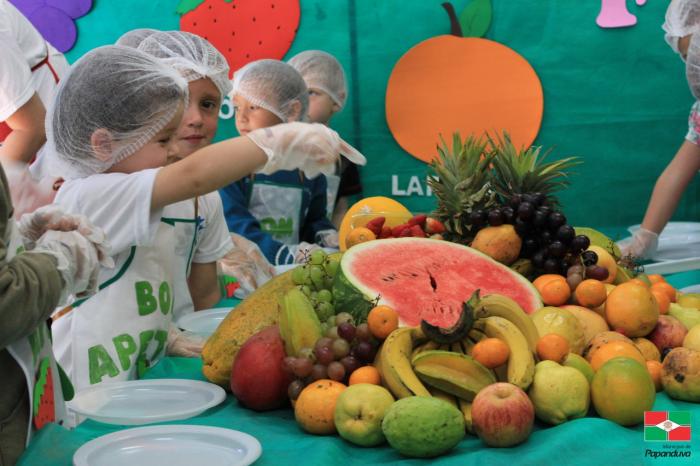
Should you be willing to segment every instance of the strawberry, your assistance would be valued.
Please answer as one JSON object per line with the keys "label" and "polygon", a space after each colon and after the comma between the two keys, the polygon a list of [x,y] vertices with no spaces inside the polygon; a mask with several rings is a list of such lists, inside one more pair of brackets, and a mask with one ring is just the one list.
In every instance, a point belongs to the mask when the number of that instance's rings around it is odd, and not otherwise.
{"label": "strawberry", "polygon": [[256,0],[180,0],[175,12],[181,15],[180,30],[196,34],[210,41],[225,57],[230,67],[230,78],[236,70],[248,63],[262,58],[282,59],[293,42],[299,25],[300,13],[299,0],[272,0],[266,3]]}
{"label": "strawberry", "polygon": [[393,237],[392,232],[392,228],[386,225],[385,224],[382,228],[380,235],[379,233],[379,238],[381,239]]}
{"label": "strawberry", "polygon": [[410,236],[420,238],[425,238],[426,236],[425,232],[423,230],[420,226],[421,225],[414,225],[409,228],[410,233]]}
{"label": "strawberry", "polygon": [[405,224],[403,224],[392,228],[392,235],[397,238],[402,236],[402,233],[404,230],[409,228],[409,225]]}
{"label": "strawberry", "polygon": [[426,220],[425,229],[426,233],[430,234],[443,233],[445,229],[444,225],[438,220],[434,218],[428,217]]}
{"label": "strawberry", "polygon": [[418,225],[422,226],[425,224],[427,217],[428,216],[424,214],[420,214],[415,216],[408,221],[408,225],[412,226],[414,225]]}
{"label": "strawberry", "polygon": [[375,234],[375,236],[379,237],[382,231],[383,226],[385,222],[385,217],[381,216],[373,219],[368,222],[365,226],[371,231]]}
{"label": "strawberry", "polygon": [[412,237],[413,235],[413,233],[411,229],[413,227],[407,227],[402,230],[400,234],[400,237]]}

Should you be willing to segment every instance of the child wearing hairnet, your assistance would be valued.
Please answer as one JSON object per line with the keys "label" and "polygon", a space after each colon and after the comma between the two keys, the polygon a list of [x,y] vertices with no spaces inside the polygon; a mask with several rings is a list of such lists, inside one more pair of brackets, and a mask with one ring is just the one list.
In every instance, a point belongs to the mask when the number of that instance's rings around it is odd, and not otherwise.
{"label": "child wearing hairnet", "polygon": [[[31,220],[23,217],[19,230],[12,219],[13,211],[8,184],[4,171],[0,166],[0,322],[0,379],[2,383],[2,394],[0,398],[0,464],[15,464],[34,432],[48,422],[62,423],[67,419],[64,398],[71,399],[70,383],[62,377],[54,359],[46,321],[53,309],[70,294],[88,295],[96,290],[99,259],[106,261],[104,237],[100,231],[89,224],[85,218],[66,214],[52,206],[42,207]],[[49,376],[53,381],[53,393],[46,391]],[[53,403],[41,403],[42,398],[53,398]]]}
{"label": "child wearing hairnet", "polygon": [[[310,122],[319,123],[329,126],[331,118],[343,109],[347,98],[347,88],[344,70],[339,62],[332,54],[319,50],[309,50],[300,53],[289,59],[288,63],[300,73],[307,86],[309,94],[309,103],[308,118]],[[327,208],[328,216],[336,228],[338,228],[349,207],[349,196],[361,194],[362,190],[359,173],[356,165],[342,161],[335,173],[326,176],[327,184]]]}
{"label": "child wearing hairnet", "polygon": [[51,158],[53,172],[66,180],[57,194],[56,203],[66,209],[85,215],[104,230],[110,241],[114,268],[101,267],[98,278],[99,292],[87,299],[77,299],[69,307],[54,313],[52,327],[54,351],[77,389],[110,381],[134,379],[166,353],[181,354],[187,351],[188,342],[180,335],[171,331],[174,287],[184,285],[176,282],[174,271],[177,266],[177,230],[172,219],[177,217],[171,206],[215,190],[257,170],[263,173],[300,168],[314,175],[329,169],[342,152],[361,162],[364,158],[324,126],[298,123],[282,125],[204,147],[182,160],[167,165],[168,159],[176,158],[180,147],[175,136],[187,104],[188,84],[179,70],[187,70],[192,64],[178,56],[167,63],[137,49],[120,46],[105,46],[90,51],[74,64],[60,85],[47,115],[47,156]]}
{"label": "child wearing hairnet", "polygon": [[700,169],[700,33],[700,0],[672,0],[667,10],[665,22],[663,26],[666,41],[686,64],[686,78],[691,91],[696,100],[691,109],[688,121],[689,129],[684,141],[671,161],[658,178],[640,228],[631,238],[620,243],[623,255],[630,255],[640,258],[650,258],[657,249],[659,235],[673,214],[686,188]]}
{"label": "child wearing hairnet", "polygon": [[[337,232],[326,216],[326,177],[310,178],[295,170],[280,172],[267,176],[256,175],[244,178],[220,190],[226,219],[230,231],[237,233],[256,243],[273,266],[302,262],[307,254],[318,245],[332,247],[337,246]],[[308,101],[308,92],[302,77],[291,65],[278,60],[265,59],[249,63],[235,73],[231,96],[233,102],[236,128],[241,135],[286,122],[303,121],[307,115]]]}

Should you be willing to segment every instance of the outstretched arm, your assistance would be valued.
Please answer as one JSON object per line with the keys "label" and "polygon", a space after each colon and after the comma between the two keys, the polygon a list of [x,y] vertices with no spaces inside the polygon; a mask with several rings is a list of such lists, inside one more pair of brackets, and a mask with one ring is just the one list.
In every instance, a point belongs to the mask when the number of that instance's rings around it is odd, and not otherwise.
{"label": "outstretched arm", "polygon": [[8,118],[5,122],[12,130],[0,147],[0,159],[13,162],[29,163],[33,158],[46,140],[46,136],[44,127],[45,109],[38,95],[35,93],[27,102]]}

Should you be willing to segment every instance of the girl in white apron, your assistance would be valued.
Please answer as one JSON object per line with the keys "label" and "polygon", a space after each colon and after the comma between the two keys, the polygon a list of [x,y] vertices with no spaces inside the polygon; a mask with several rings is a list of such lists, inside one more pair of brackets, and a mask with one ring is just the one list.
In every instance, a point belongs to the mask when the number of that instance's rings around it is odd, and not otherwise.
{"label": "girl in white apron", "polygon": [[[328,219],[326,205],[327,192],[325,175],[311,179],[296,171],[286,171],[267,176],[254,176],[228,186],[220,191],[222,197],[226,219],[230,231],[239,234],[256,243],[272,264],[279,265],[301,261],[316,246],[331,246],[338,234]],[[251,63],[236,72],[232,94],[236,127],[239,133],[244,135],[251,131],[276,125],[283,122],[305,120],[308,104],[308,91],[299,73],[286,63],[276,60],[260,60]]]}
{"label": "girl in white apron", "polygon": [[[176,242],[175,227],[167,220],[176,217],[168,206],[215,190],[258,169],[263,173],[301,167],[313,174],[329,170],[341,151],[350,153],[353,159],[363,162],[364,158],[349,147],[332,131],[322,126],[299,124],[282,125],[205,147],[183,160],[164,166],[168,158],[177,157],[178,145],[174,136],[186,105],[187,83],[177,70],[188,67],[186,61],[176,57],[168,64],[136,49],[118,46],[105,46],[90,51],[74,64],[59,86],[54,103],[46,117],[49,125],[46,155],[52,158],[51,166],[59,170],[56,174],[66,180],[58,192],[55,202],[67,210],[82,214],[104,229],[111,245],[116,268],[99,270],[100,291],[91,298],[73,303],[72,310],[56,312],[52,330],[55,355],[78,389],[110,381],[134,379],[166,354],[181,354],[192,345],[182,335],[172,331],[173,288],[187,284],[174,282]],[[66,115],[81,115],[80,120]]]}

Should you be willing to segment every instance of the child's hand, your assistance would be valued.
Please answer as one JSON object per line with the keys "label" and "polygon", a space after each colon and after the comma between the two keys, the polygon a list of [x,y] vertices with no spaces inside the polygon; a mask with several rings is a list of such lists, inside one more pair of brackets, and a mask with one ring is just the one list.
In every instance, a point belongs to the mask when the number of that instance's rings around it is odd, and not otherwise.
{"label": "child's hand", "polygon": [[244,297],[248,295],[268,280],[275,274],[274,267],[270,264],[262,253],[259,247],[253,242],[238,234],[231,233],[231,238],[235,247],[222,259],[218,263],[222,273],[226,275],[235,277],[240,284],[240,288],[236,292],[238,297]]}
{"label": "child's hand", "polygon": [[178,329],[175,325],[171,324],[168,333],[167,348],[166,350],[168,355],[184,357],[200,357],[204,343],[204,338],[198,336],[193,334],[187,334]]}
{"label": "child's hand", "polygon": [[268,174],[281,170],[290,170],[299,169],[312,179],[320,173],[331,174],[335,169],[335,165],[341,154],[357,165],[366,165],[366,159],[363,155],[346,142],[341,139],[337,133],[324,125],[295,122],[263,128],[250,132],[247,136],[267,154],[268,162],[259,173]]}

